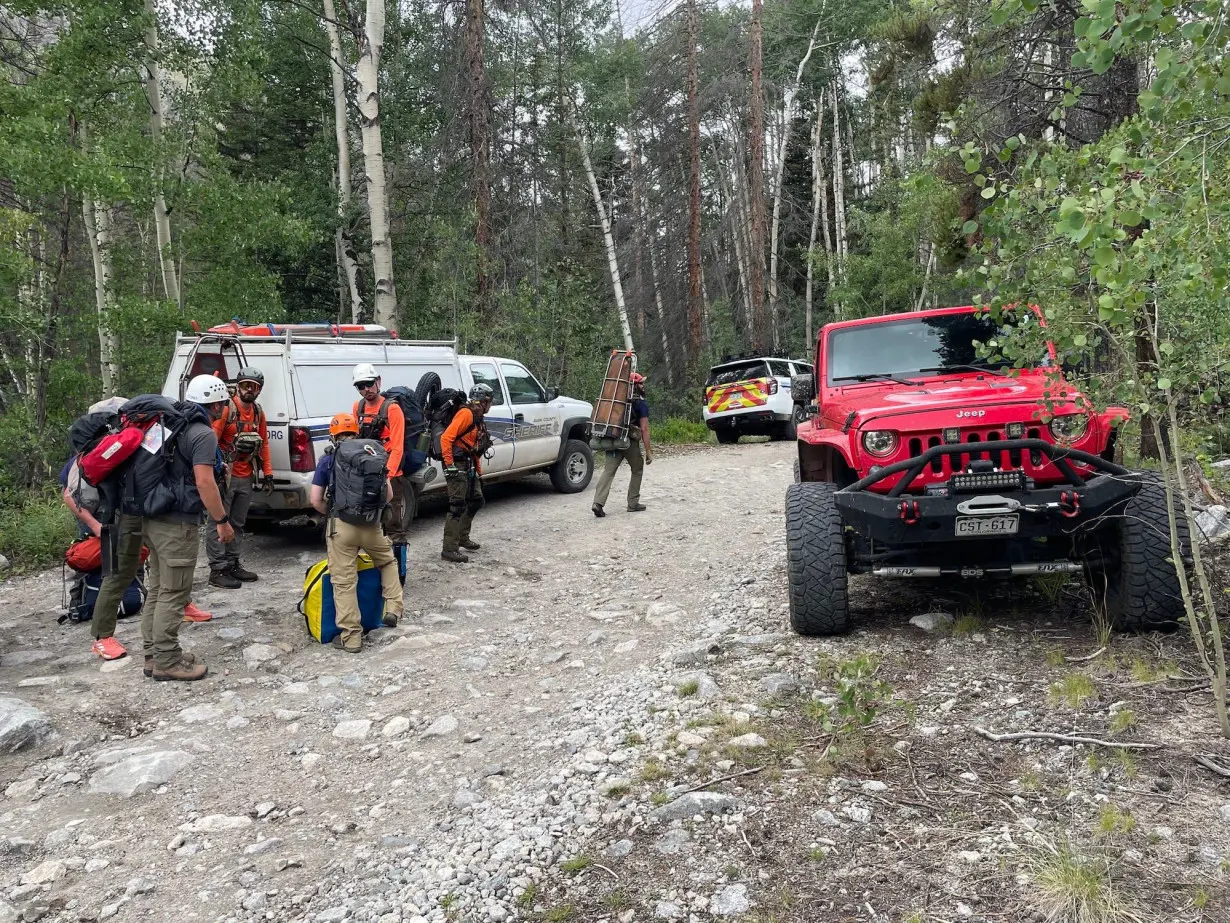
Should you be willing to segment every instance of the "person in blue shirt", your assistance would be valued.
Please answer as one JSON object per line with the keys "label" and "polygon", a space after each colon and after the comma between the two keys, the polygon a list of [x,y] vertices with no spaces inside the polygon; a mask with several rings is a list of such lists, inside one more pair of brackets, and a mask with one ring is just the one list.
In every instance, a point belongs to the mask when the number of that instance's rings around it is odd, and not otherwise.
{"label": "person in blue shirt", "polygon": [[640,502],[640,491],[644,465],[651,464],[652,456],[649,428],[649,409],[645,396],[645,377],[634,371],[631,375],[632,397],[628,447],[621,451],[609,451],[605,453],[605,465],[596,489],[592,511],[595,516],[601,518],[605,516],[604,508],[616,473],[622,461],[627,460],[631,473],[627,499],[628,512],[643,512],[647,507]]}

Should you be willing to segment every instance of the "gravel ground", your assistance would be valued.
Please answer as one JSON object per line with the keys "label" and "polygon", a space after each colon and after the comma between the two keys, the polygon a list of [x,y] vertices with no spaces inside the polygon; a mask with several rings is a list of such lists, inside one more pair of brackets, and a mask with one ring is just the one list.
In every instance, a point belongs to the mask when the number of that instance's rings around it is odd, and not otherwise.
{"label": "gravel ground", "polygon": [[[782,503],[793,459],[790,445],[757,444],[663,452],[646,473],[643,514],[622,512],[623,474],[602,521],[589,514],[590,495],[558,496],[543,477],[493,488],[473,534],[484,546],[464,568],[438,562],[442,515],[428,508],[411,544],[406,619],[397,629],[374,632],[357,658],[311,643],[295,610],[305,569],[324,552],[305,534],[254,535],[245,563],[263,578],[238,592],[208,589],[202,567],[195,601],[218,616],[212,623],[184,626],[182,640],[212,668],[200,684],[152,684],[133,657],[99,668],[85,626],[57,626],[60,574],[11,579],[0,587],[0,920],[419,921],[845,920],[1066,919],[1052,879],[1086,875],[1097,898],[1142,920],[1225,920],[1230,821],[1226,781],[1192,762],[1200,754],[1226,759],[1202,686],[1169,676],[1197,675],[1181,636],[1113,640],[1108,650],[1079,662],[1099,647],[1079,588],[1017,584],[959,592],[954,586],[854,584],[858,629],[845,639],[809,640],[786,634]],[[1035,741],[991,743],[974,728],[1047,731],[1167,745],[1158,752]],[[139,626],[124,621],[118,636],[136,647]],[[908,621],[938,611],[929,631]]]}

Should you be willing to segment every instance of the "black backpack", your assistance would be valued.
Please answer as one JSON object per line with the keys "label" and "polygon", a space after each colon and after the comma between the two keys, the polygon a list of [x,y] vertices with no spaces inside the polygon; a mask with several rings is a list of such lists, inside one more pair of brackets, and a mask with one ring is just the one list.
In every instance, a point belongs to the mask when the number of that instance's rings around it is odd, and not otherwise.
{"label": "black backpack", "polygon": [[[401,409],[405,421],[403,441],[403,474],[408,475],[414,473],[411,469],[412,461],[418,449],[417,444],[420,436],[427,429],[427,422],[418,398],[414,391],[404,386],[393,386],[380,394],[385,400],[374,416],[361,419],[359,413],[355,414],[360,423],[359,430],[359,438],[383,442],[383,435],[387,422],[389,404],[396,404]],[[417,460],[421,463],[422,457],[420,453]],[[361,410],[362,402],[355,409]],[[414,464],[415,470],[420,465]]]}
{"label": "black backpack", "polygon": [[[201,503],[198,496],[192,503],[195,489],[189,491],[185,479],[191,476],[174,459],[178,437],[193,422],[209,423],[208,415],[196,405],[186,402],[178,405],[161,395],[141,395],[130,400],[119,409],[125,424],[146,427],[162,435],[161,443],[152,451],[144,446],[139,447],[123,470],[120,509],[125,514],[150,518],[162,516],[174,512],[192,515],[200,512]],[[154,424],[161,424],[161,430],[153,430]]]}
{"label": "black backpack", "polygon": [[94,449],[105,436],[119,432],[121,427],[119,415],[113,411],[98,411],[84,414],[76,419],[70,426],[68,436],[69,446],[73,455],[78,458]]}
{"label": "black backpack", "polygon": [[432,459],[443,461],[441,438],[458,411],[467,404],[468,400],[464,392],[450,388],[442,388],[434,393],[429,402],[426,415],[429,421],[431,435],[429,455]]}
{"label": "black backpack", "polygon": [[387,462],[388,456],[381,441],[372,439],[356,438],[341,441],[333,451],[334,461],[329,485],[330,513],[348,524],[363,526],[378,524],[386,501]]}

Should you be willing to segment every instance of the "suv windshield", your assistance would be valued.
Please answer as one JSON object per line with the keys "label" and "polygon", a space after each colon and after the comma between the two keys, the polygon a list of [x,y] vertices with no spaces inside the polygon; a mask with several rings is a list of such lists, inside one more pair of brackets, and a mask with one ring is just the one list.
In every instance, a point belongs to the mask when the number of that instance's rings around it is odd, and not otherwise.
{"label": "suv windshield", "polygon": [[764,359],[755,359],[721,366],[712,369],[706,384],[710,386],[726,385],[757,378],[769,377],[769,369]]}
{"label": "suv windshield", "polygon": [[995,370],[1010,368],[1010,363],[980,357],[977,342],[985,344],[1004,329],[985,313],[966,313],[924,317],[847,328],[834,332],[828,339],[828,378],[833,382],[892,376],[916,377],[920,374],[933,374],[948,370],[966,371],[973,367]]}

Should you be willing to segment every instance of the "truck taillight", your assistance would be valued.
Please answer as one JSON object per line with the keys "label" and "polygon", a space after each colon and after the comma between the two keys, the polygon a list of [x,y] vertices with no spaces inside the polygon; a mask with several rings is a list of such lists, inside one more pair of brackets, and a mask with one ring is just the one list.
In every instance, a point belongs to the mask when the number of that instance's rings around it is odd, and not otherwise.
{"label": "truck taillight", "polygon": [[771,395],[777,394],[779,389],[779,384],[776,378],[772,378],[768,380],[768,393]]}
{"label": "truck taillight", "polygon": [[315,468],[315,459],[313,443],[307,428],[291,426],[289,430],[290,460],[290,469],[295,472],[312,472]]}

